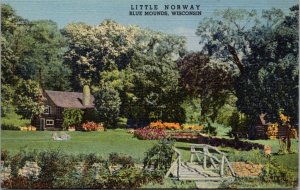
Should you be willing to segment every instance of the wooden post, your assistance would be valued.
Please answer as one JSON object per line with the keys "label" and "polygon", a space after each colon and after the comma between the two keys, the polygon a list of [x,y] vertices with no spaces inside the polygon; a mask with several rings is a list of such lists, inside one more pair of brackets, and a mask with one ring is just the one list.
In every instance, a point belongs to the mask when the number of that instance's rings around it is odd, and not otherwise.
{"label": "wooden post", "polygon": [[180,157],[182,156],[178,155],[177,166],[177,177],[179,181],[180,175],[180,167],[181,161],[180,160],[181,158]]}
{"label": "wooden post", "polygon": [[223,154],[221,162],[220,174],[222,178],[224,174],[224,167],[225,157]]}
{"label": "wooden post", "polygon": [[206,161],[207,155],[207,151],[208,153],[207,147],[204,147],[203,151],[204,153],[204,159],[203,164],[203,168],[206,169],[207,165]]}
{"label": "wooden post", "polygon": [[191,164],[193,162],[193,158],[194,154],[195,153],[191,152],[190,161]]}

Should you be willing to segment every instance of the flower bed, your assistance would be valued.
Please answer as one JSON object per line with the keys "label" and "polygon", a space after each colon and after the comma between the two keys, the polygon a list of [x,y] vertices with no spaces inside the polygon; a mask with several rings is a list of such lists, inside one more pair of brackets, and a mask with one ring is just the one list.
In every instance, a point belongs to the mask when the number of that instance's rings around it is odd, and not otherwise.
{"label": "flower bed", "polygon": [[98,124],[94,122],[87,122],[83,124],[82,125],[83,130],[88,131],[104,131],[104,128],[102,124]]}
{"label": "flower bed", "polygon": [[180,125],[179,123],[163,122],[158,121],[154,122],[151,122],[149,126],[146,128],[155,129],[162,129],[173,130],[177,130],[181,129]]}
{"label": "flower bed", "polygon": [[36,127],[29,125],[30,126],[20,127],[21,132],[22,131],[36,131]]}
{"label": "flower bed", "polygon": [[140,128],[142,129],[138,129],[134,131],[134,137],[137,137],[138,139],[145,140],[151,140],[162,139],[166,137],[167,135],[164,130],[160,129],[154,129],[144,128]]}
{"label": "flower bed", "polygon": [[237,175],[237,176],[242,177],[257,177],[261,174],[263,167],[263,165],[261,164],[253,164],[242,162],[232,162],[231,165],[233,169]]}
{"label": "flower bed", "polygon": [[204,126],[200,125],[199,126],[197,125],[184,125],[183,128],[183,130],[193,130],[200,131],[204,129]]}

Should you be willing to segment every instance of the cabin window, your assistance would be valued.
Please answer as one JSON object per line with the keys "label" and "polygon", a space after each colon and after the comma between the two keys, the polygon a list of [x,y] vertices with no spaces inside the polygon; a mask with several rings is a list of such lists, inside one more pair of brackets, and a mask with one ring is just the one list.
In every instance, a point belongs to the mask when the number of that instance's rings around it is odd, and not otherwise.
{"label": "cabin window", "polygon": [[50,114],[50,106],[48,105],[45,106],[44,114]]}
{"label": "cabin window", "polygon": [[46,120],[46,125],[54,125],[54,120]]}

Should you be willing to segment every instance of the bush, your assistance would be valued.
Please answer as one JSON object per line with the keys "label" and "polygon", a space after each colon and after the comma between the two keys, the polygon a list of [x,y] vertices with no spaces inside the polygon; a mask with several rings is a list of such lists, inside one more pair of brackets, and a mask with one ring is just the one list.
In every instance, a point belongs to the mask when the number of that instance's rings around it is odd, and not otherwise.
{"label": "bush", "polygon": [[98,124],[94,122],[87,122],[83,124],[82,123],[82,128],[86,131],[104,131],[104,128],[102,124]]}
{"label": "bush", "polygon": [[231,116],[229,120],[229,125],[231,126],[232,130],[232,132],[243,132],[247,133],[248,131],[248,127],[250,124],[250,122],[248,118],[239,112],[238,111],[234,111]]}
{"label": "bush", "polygon": [[261,151],[262,150],[256,149],[252,149],[254,150],[244,151],[241,154],[241,151],[236,151],[236,150],[228,154],[229,157],[227,158],[232,162],[244,162],[254,164],[266,164],[268,161],[267,157],[265,157]]}
{"label": "bush", "polygon": [[157,144],[152,147],[147,153],[146,151],[146,156],[144,159],[144,168],[151,168],[155,170],[162,171],[165,173],[167,172],[167,171],[171,166],[173,160],[173,156],[175,153],[175,152],[172,148],[174,144],[174,142],[170,141],[163,139],[165,140],[162,140]]}
{"label": "bush", "polygon": [[20,127],[12,124],[2,124],[1,127],[2,130],[20,130]]}
{"label": "bush", "polygon": [[162,139],[166,137],[167,135],[164,130],[160,129],[156,129],[140,128],[142,129],[138,129],[134,131],[134,137],[137,137],[138,139],[145,140],[151,140]]}
{"label": "bush", "polygon": [[245,150],[248,151],[253,149],[257,149],[257,148],[262,150],[264,149],[264,145],[261,144],[244,141],[237,140],[233,139],[217,138],[210,137],[206,136],[199,136],[198,141],[199,144],[208,144],[213,146],[217,146],[230,147],[241,150]]}
{"label": "bush", "polygon": [[[58,150],[47,150],[49,151],[35,152],[27,152],[23,151],[12,157],[10,162],[13,174],[10,178],[3,181],[2,187],[16,189],[14,188],[25,189],[49,189],[53,188],[62,189],[71,188],[75,189],[82,188],[86,189],[90,188],[95,189],[117,189],[126,188],[124,189],[138,188],[150,182],[162,182],[163,178],[163,173],[156,171],[146,171],[136,167],[134,167],[134,163],[131,157],[114,153],[110,155],[108,160],[104,160],[100,157],[94,154],[74,156],[68,155]],[[37,179],[30,178],[18,175],[18,171],[23,167],[25,162],[34,160],[41,169]],[[111,173],[109,168],[111,164],[119,164],[122,166]],[[6,160],[11,158],[4,153],[1,157]],[[162,149],[163,152],[166,149]],[[166,152],[167,155],[170,152]]]}
{"label": "bush", "polygon": [[109,156],[109,163],[113,165],[119,164],[126,168],[132,167],[134,166],[134,162],[132,158],[133,157],[117,154],[119,153],[111,153]]}
{"label": "bush", "polygon": [[88,110],[84,110],[86,111],[84,112],[82,121],[84,122],[91,121],[98,123],[100,122],[99,114],[97,110],[95,109],[86,109]]}
{"label": "bush", "polygon": [[209,123],[208,121],[207,126],[204,126],[203,131],[205,133],[209,135],[211,135],[216,136],[217,134],[216,127],[212,126],[210,122]]}
{"label": "bush", "polygon": [[82,110],[78,109],[77,109],[68,108],[63,111],[63,116],[64,120],[62,125],[65,131],[69,126],[76,126],[80,125],[82,121],[82,117],[84,112]]}
{"label": "bush", "polygon": [[260,177],[261,177],[261,180],[265,182],[275,182],[281,184],[286,184],[295,187],[298,185],[298,177],[297,175],[293,175],[293,173],[283,166],[277,163],[278,162],[274,159],[268,162],[263,169],[263,170]]}

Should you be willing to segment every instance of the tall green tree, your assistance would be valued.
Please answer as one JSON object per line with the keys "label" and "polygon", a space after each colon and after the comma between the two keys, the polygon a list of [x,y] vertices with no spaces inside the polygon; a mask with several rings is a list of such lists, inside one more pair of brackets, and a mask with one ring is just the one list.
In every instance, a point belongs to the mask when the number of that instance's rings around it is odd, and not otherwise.
{"label": "tall green tree", "polygon": [[231,92],[232,94],[235,70],[230,67],[229,65],[224,62],[218,60],[210,59],[209,56],[199,52],[188,54],[178,61],[178,64],[181,77],[181,86],[190,93],[189,94],[200,99],[201,103],[201,116],[203,121],[209,122],[209,120],[213,121],[217,118],[218,111],[226,102],[226,101]]}
{"label": "tall green tree", "polygon": [[[268,113],[270,122],[278,119],[279,108],[287,110],[294,106],[298,106],[298,94],[295,89],[298,89],[298,85],[294,81],[298,79],[298,67],[296,66],[295,57],[298,57],[298,14],[299,10],[298,5],[291,8],[289,15],[285,16],[281,10],[272,8],[272,9],[263,11],[260,17],[253,11],[228,9],[217,13],[217,17],[206,19],[198,27],[197,34],[202,37],[202,41],[205,45],[204,51],[206,51],[211,55],[226,60],[229,64],[233,63],[240,69],[240,74],[235,80],[235,87],[236,95],[238,99],[237,104],[239,110],[246,114],[255,122],[259,114],[264,113]],[[287,114],[293,118],[297,118],[298,113],[289,111]],[[283,84],[291,86],[282,89]],[[286,75],[279,74],[279,69],[281,73],[285,73]],[[283,68],[283,61],[286,65]],[[286,94],[284,97],[281,93]]]}
{"label": "tall green tree", "polygon": [[24,118],[29,119],[36,115],[41,115],[44,111],[44,102],[43,104],[44,98],[42,92],[42,90],[38,82],[31,80],[20,80],[18,83],[15,94],[15,101],[14,103],[16,107],[16,112]]}
{"label": "tall green tree", "polygon": [[97,110],[100,115],[100,117],[104,123],[106,127],[116,127],[118,117],[119,117],[121,101],[118,91],[115,90],[111,88],[102,88],[104,89],[100,89],[100,91],[95,93],[95,106]]}

